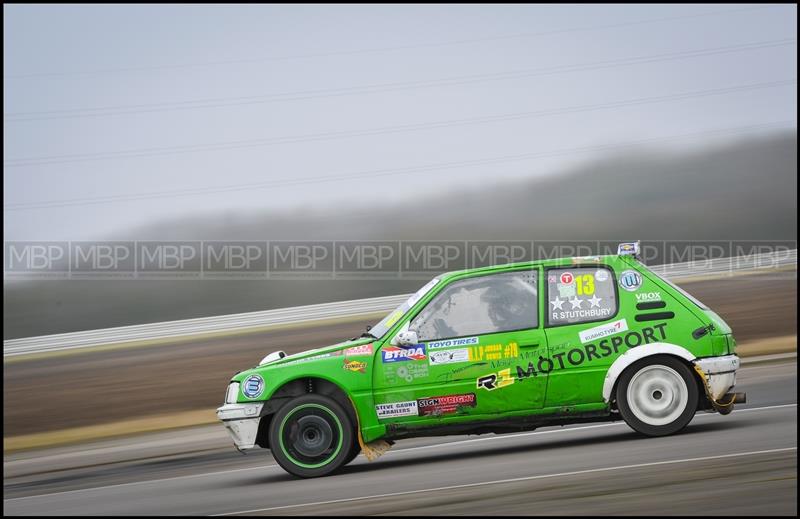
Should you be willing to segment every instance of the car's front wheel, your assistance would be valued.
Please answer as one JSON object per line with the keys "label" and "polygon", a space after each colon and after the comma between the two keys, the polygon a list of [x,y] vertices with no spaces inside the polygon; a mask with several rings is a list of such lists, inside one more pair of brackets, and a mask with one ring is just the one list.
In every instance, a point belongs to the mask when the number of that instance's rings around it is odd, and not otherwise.
{"label": "car's front wheel", "polygon": [[334,400],[326,396],[315,394],[306,394],[293,399],[280,408],[271,421],[269,433],[272,452],[277,463],[289,473],[304,478],[318,477],[330,474],[352,460],[351,456],[356,442],[354,427],[346,411]]}
{"label": "car's front wheel", "polygon": [[699,394],[697,385],[689,368],[677,358],[665,356],[644,358],[633,364],[622,373],[616,391],[617,405],[621,415],[628,425],[636,431],[649,436],[663,436],[678,432],[690,422],[697,410]]}

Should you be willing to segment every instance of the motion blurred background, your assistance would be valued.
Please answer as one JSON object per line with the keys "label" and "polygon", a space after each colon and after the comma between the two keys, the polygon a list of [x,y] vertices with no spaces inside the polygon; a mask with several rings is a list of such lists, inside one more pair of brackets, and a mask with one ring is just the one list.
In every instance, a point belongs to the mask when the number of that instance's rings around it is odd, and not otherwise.
{"label": "motion blurred background", "polygon": [[[4,240],[630,240],[796,240],[797,95],[796,5],[506,5],[343,5],[4,6]],[[4,339],[411,292],[423,283],[417,279],[370,280],[15,280],[4,278]]]}

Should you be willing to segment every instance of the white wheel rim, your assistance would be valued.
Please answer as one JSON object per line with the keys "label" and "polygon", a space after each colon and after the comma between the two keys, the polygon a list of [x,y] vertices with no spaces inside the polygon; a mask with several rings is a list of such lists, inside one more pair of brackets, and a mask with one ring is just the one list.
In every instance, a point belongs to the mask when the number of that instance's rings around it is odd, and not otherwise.
{"label": "white wheel rim", "polygon": [[630,408],[636,418],[649,425],[658,426],[669,424],[675,421],[684,411],[688,402],[688,389],[682,376],[670,367],[662,365],[651,365],[643,368],[634,375],[627,388],[627,401]]}

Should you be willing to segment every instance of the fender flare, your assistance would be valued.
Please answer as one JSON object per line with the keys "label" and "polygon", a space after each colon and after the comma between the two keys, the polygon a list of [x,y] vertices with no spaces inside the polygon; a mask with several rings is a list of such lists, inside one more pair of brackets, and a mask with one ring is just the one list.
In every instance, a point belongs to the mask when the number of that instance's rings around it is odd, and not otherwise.
{"label": "fender flare", "polygon": [[626,351],[612,363],[607,372],[603,387],[603,401],[607,403],[611,400],[611,392],[620,374],[629,366],[633,363],[643,358],[654,355],[665,354],[676,356],[692,363],[697,357],[686,349],[681,346],[669,343],[661,342],[657,342],[636,347]]}

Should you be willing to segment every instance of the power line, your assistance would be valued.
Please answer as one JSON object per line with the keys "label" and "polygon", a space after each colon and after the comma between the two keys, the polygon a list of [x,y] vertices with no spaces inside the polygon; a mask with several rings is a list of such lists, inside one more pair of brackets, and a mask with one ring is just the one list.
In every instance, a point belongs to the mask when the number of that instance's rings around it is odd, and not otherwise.
{"label": "power line", "polygon": [[4,211],[12,211],[101,204],[105,203],[176,197],[262,189],[266,188],[319,183],[435,171],[449,169],[553,157],[580,153],[610,151],[649,144],[688,138],[706,137],[714,135],[733,135],[755,131],[775,129],[792,125],[796,126],[796,120],[783,120],[761,124],[717,129],[632,141],[616,144],[588,146],[486,158],[402,168],[371,170],[344,174],[262,182],[142,193],[127,195],[113,195],[98,197],[9,204],[4,205]]}
{"label": "power line", "polygon": [[311,90],[252,96],[204,99],[166,103],[111,106],[107,107],[67,109],[35,112],[20,112],[3,114],[7,122],[34,121],[145,113],[179,110],[233,106],[348,95],[374,93],[406,89],[456,85],[480,82],[513,79],[589,70],[593,70],[715,55],[796,44],[796,38],[781,39],[671,53],[634,57],[584,64],[551,67],[485,74],[477,74],[432,80],[387,83],[337,89]]}
{"label": "power line", "polygon": [[425,48],[450,46],[481,42],[554,35],[624,27],[729,14],[778,7],[774,5],[761,5],[741,8],[715,11],[703,13],[646,19],[620,23],[586,26],[527,33],[521,33],[454,40],[444,42],[364,49],[270,57],[165,65],[155,65],[136,67],[125,67],[72,72],[41,72],[7,75],[3,79],[65,78],[75,76],[84,76],[190,68],[257,63],[273,61],[288,61],[292,60],[376,53]]}
{"label": "power line", "polygon": [[552,109],[451,120],[438,121],[349,131],[321,133],[260,139],[253,139],[215,143],[179,146],[147,148],[94,153],[10,159],[3,162],[6,168],[92,161],[169,155],[199,152],[218,151],[283,144],[332,140],[353,137],[368,136],[461,126],[568,114],[597,110],[625,107],[727,94],[797,84],[796,79],[756,83],[713,89],[685,92],[667,95],[646,97],[588,105],[579,105]]}

